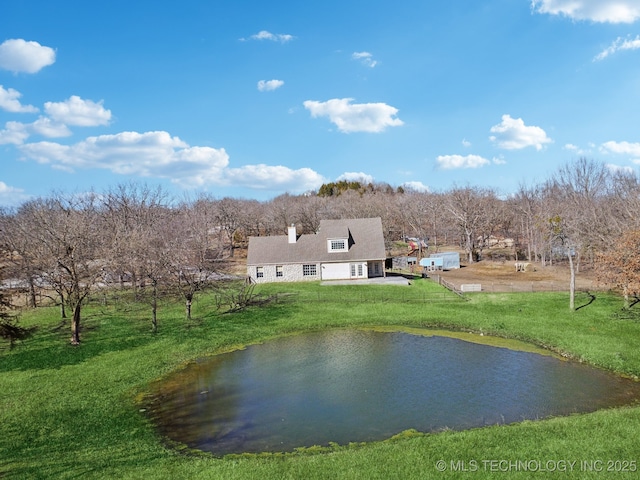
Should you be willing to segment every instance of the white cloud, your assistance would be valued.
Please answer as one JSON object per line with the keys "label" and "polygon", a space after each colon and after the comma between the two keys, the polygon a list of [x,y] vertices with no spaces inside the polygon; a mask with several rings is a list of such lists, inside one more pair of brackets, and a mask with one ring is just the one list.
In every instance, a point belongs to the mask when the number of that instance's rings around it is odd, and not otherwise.
{"label": "white cloud", "polygon": [[425,193],[430,191],[430,188],[419,181],[410,181],[402,184],[403,188],[407,190],[413,191],[421,193]]}
{"label": "white cloud", "polygon": [[134,132],[123,132],[113,135],[90,137],[83,141],[70,146],[52,142],[41,142],[24,144],[19,147],[25,157],[61,170],[72,171],[79,169],[101,169],[108,170],[116,174],[145,177],[166,178],[186,188],[210,185],[226,186],[230,185],[264,189],[280,189],[285,188],[291,191],[304,191],[318,187],[325,181],[320,175],[308,168],[293,170],[282,166],[250,165],[237,168],[229,168],[229,157],[225,150],[208,147],[193,147],[164,131],[142,133]]}
{"label": "white cloud", "polygon": [[31,123],[25,123],[12,121],[5,124],[5,129],[0,131],[0,144],[12,144],[19,145],[24,143],[32,134],[36,134],[44,136],[48,138],[53,138],[66,137],[72,135],[72,133],[67,126],[61,123],[54,121],[48,117],[40,116],[37,120]]}
{"label": "white cloud", "polygon": [[230,168],[224,171],[221,184],[246,187],[263,190],[282,190],[298,193],[317,189],[327,180],[316,172],[309,168],[302,168],[297,170],[293,170],[284,166],[271,166],[261,164],[257,165],[249,165],[237,168]]}
{"label": "white cloud", "polygon": [[0,145],[5,144],[12,144],[19,145],[23,143],[29,136],[28,127],[24,124],[20,122],[10,121],[5,124],[5,129],[0,130]]}
{"label": "white cloud", "polygon": [[367,184],[374,183],[374,177],[370,175],[363,172],[345,172],[335,179],[338,181],[359,182],[362,184]]}
{"label": "white cloud", "polygon": [[18,99],[23,95],[13,88],[5,89],[0,84],[0,109],[13,113],[34,113],[39,111],[36,107],[29,105],[22,105]]}
{"label": "white cloud", "polygon": [[640,143],[632,143],[624,141],[622,142],[609,141],[602,144],[599,150],[603,153],[611,153],[618,154],[627,155],[640,158]]}
{"label": "white cloud", "polygon": [[587,20],[599,23],[634,23],[640,16],[640,0],[531,0],[531,6],[533,11],[538,13],[556,15],[563,15],[573,20]]}
{"label": "white cloud", "polygon": [[478,168],[490,164],[490,161],[478,155],[469,155],[465,156],[459,155],[443,155],[436,158],[439,168],[445,169]]}
{"label": "white cloud", "polygon": [[97,103],[90,100],[86,100],[74,95],[62,102],[45,102],[45,111],[53,120],[67,125],[88,127],[91,126],[108,125],[111,119],[111,110],[106,110],[103,106],[103,100]]}
{"label": "white cloud", "polygon": [[374,60],[372,54],[368,52],[354,52],[351,59],[359,61],[364,65],[368,67],[373,68],[377,65],[378,61]]}
{"label": "white cloud", "polygon": [[271,79],[273,80],[264,81],[266,80],[260,80],[257,85],[258,90],[263,92],[264,91],[272,91],[277,89],[284,85],[284,81],[275,79]]}
{"label": "white cloud", "polygon": [[35,121],[31,123],[7,122],[4,130],[0,131],[0,144],[14,144],[19,145],[25,142],[30,135],[36,134],[51,138],[66,137],[73,134],[67,125],[80,126],[89,126],[108,125],[111,118],[111,111],[104,109],[101,102],[96,103],[90,100],[84,100],[77,96],[72,96],[63,102],[45,102],[45,110],[49,117],[41,116]]}
{"label": "white cloud", "polygon": [[579,147],[579,146],[569,143],[564,145],[563,149],[572,152],[577,155],[586,155],[591,153],[590,147],[591,148],[593,148],[593,144],[589,144],[590,149],[584,149]]}
{"label": "white cloud", "polygon": [[244,38],[239,39],[242,41],[253,40],[266,40],[284,43],[291,41],[295,38],[293,35],[285,34],[274,34],[265,30],[263,30],[258,33],[250,36],[248,39]]}
{"label": "white cloud", "polygon": [[399,126],[404,124],[399,118],[392,118],[397,115],[398,109],[383,103],[352,104],[353,98],[344,98],[342,99],[333,99],[323,102],[308,100],[303,103],[304,107],[311,112],[312,117],[328,117],[330,121],[336,125],[342,133],[362,132],[380,133],[390,126]]}
{"label": "white cloud", "polygon": [[608,170],[613,173],[621,172],[628,173],[634,173],[634,168],[630,166],[621,166],[613,164],[607,164],[605,165]]}
{"label": "white cloud", "polygon": [[22,39],[10,39],[0,44],[0,68],[11,71],[15,73],[23,72],[28,73],[35,73],[45,67],[54,63],[56,55],[52,48],[40,45],[37,41],[26,41]]}
{"label": "white cloud", "polygon": [[593,61],[600,61],[613,54],[619,51],[624,50],[634,50],[640,48],[640,34],[634,39],[623,39],[619,37],[607,48],[594,57]]}
{"label": "white cloud", "polygon": [[490,128],[490,132],[496,134],[489,137],[500,148],[511,150],[522,149],[533,145],[538,151],[542,149],[544,144],[553,142],[547,136],[545,132],[542,128],[535,126],[526,126],[521,118],[515,119],[511,118],[508,114],[502,115],[502,122]]}
{"label": "white cloud", "polygon": [[30,124],[25,125],[31,132],[50,138],[66,137],[72,135],[72,133],[66,125],[52,120],[50,118],[41,116],[38,120]]}
{"label": "white cloud", "polygon": [[167,132],[158,131],[144,133],[124,132],[113,135],[105,135],[90,137],[83,141],[70,146],[49,142],[39,142],[22,145],[20,149],[27,157],[42,163],[50,164],[72,170],[79,168],[98,168],[107,169],[117,174],[134,175],[145,177],[153,176],[164,178],[189,177],[193,175],[201,175],[205,177],[218,174],[228,163],[228,157],[224,149],[218,150],[207,147],[190,147],[177,137],[171,137]]}
{"label": "white cloud", "polygon": [[461,143],[462,143],[463,146],[467,148],[472,146],[472,143],[469,141],[465,139],[463,139]]}
{"label": "white cloud", "polygon": [[30,197],[24,193],[24,190],[14,187],[8,185],[2,181],[0,181],[0,205],[9,206],[15,206],[19,205],[25,201]]}

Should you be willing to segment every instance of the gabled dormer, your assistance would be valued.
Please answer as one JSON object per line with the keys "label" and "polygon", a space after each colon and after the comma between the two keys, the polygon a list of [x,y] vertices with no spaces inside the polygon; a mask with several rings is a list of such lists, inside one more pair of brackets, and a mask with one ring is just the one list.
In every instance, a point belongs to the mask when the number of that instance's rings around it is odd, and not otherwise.
{"label": "gabled dormer", "polygon": [[342,252],[348,252],[349,243],[348,242],[348,238],[332,238],[327,240],[327,248],[329,253]]}
{"label": "gabled dormer", "polygon": [[327,252],[330,253],[348,252],[353,244],[353,238],[350,231],[348,227],[344,227],[339,229],[333,229],[333,231],[327,232]]}

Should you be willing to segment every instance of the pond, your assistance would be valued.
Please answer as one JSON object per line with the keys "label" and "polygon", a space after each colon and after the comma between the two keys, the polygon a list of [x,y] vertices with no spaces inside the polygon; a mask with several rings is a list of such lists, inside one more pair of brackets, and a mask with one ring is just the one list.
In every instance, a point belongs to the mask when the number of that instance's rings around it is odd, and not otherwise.
{"label": "pond", "polygon": [[585,365],[538,353],[496,347],[443,336],[390,331],[340,329],[284,337],[194,362],[164,381],[155,393],[150,409],[162,434],[173,440],[216,455],[231,453],[292,451],[298,447],[382,440],[408,429],[431,432],[447,429],[457,430],[584,412],[632,403],[640,398],[640,383]]}

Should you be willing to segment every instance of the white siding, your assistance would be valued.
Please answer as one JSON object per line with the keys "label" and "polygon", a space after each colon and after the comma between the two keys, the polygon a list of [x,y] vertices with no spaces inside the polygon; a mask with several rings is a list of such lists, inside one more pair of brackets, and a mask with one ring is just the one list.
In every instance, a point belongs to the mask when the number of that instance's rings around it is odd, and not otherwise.
{"label": "white siding", "polygon": [[[320,271],[321,273],[320,265],[316,264],[316,275],[303,275],[303,264],[286,264],[282,265],[247,266],[247,275],[256,283],[279,282],[315,281],[321,279]],[[262,267],[263,276],[259,278],[257,276],[257,268]],[[282,276],[277,276],[277,267],[281,267]]]}
{"label": "white siding", "polygon": [[[316,265],[316,275],[303,275],[303,264],[266,265],[252,266],[247,266],[247,275],[256,283],[279,282],[289,282],[348,279],[380,277],[384,276],[384,261],[372,261],[368,262],[330,263],[316,264],[311,262],[312,265]],[[262,272],[262,277],[257,277],[258,270]],[[281,276],[276,275],[278,270],[281,272]],[[354,270],[355,276],[352,273],[352,265]]]}

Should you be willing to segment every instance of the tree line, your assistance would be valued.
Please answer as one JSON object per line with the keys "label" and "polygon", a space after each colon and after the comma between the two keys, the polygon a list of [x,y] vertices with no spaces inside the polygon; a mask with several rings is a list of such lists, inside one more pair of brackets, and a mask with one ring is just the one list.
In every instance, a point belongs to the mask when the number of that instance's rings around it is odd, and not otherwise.
{"label": "tree line", "polygon": [[[396,241],[411,237],[426,238],[433,252],[445,245],[457,245],[470,263],[490,255],[489,246],[498,239],[510,239],[508,257],[547,265],[561,258],[568,262],[573,280],[584,263],[595,264],[597,259],[607,259],[606,278],[622,289],[626,298],[638,298],[638,281],[624,272],[627,264],[613,265],[629,250],[640,256],[640,178],[633,171],[613,171],[604,164],[583,158],[558,168],[547,180],[531,185],[521,185],[516,192],[505,197],[492,188],[464,185],[440,192],[419,192],[386,184],[332,183],[304,195],[284,194],[267,201],[201,195],[191,199],[175,200],[164,190],[134,183],[122,184],[105,191],[76,194],[57,192],[0,212],[1,277],[17,280],[26,292],[29,306],[37,306],[37,292],[47,292],[60,307],[62,318],[70,315],[71,343],[79,344],[82,308],[88,298],[98,287],[134,288],[151,309],[152,327],[156,331],[158,299],[169,291],[180,295],[183,299],[188,317],[195,294],[223,279],[236,249],[245,246],[249,236],[286,234],[286,227],[294,223],[302,234],[316,232],[322,219],[381,217],[388,251]],[[576,283],[571,281],[572,301]]]}

